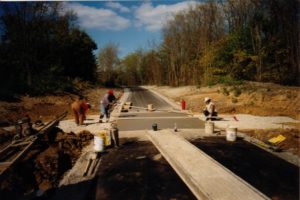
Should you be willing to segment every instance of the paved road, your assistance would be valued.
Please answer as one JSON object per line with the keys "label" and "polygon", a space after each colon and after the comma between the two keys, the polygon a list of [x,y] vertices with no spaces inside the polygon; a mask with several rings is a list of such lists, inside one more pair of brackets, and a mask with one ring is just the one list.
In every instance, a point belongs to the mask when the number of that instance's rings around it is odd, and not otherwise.
{"label": "paved road", "polygon": [[142,88],[132,88],[128,100],[133,103],[133,106],[147,108],[147,104],[153,104],[154,111],[150,112],[144,109],[140,108],[135,108],[131,109],[126,113],[122,113],[117,121],[118,126],[120,131],[141,130],[148,130],[152,129],[152,125],[155,123],[157,124],[159,129],[174,128],[175,122],[178,129],[192,129],[203,128],[203,122],[196,118],[190,116],[175,109],[167,102],[161,98],[150,91]]}

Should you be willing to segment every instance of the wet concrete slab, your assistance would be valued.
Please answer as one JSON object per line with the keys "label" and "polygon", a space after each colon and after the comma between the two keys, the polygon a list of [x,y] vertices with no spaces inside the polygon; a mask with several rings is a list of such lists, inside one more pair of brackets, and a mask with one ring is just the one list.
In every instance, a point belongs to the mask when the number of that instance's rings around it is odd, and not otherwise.
{"label": "wet concrete slab", "polygon": [[128,99],[126,100],[133,103],[133,106],[142,107],[147,107],[148,104],[152,104],[154,109],[173,109],[173,107],[167,102],[166,101],[150,91],[142,88],[131,88],[132,93],[130,94]]}
{"label": "wet concrete slab", "polygon": [[117,125],[120,131],[141,130],[151,130],[154,123],[156,123],[158,127],[158,129],[173,129],[174,127],[175,122],[176,124],[178,129],[203,129],[204,127],[204,122],[199,120],[198,118],[149,118],[147,119],[134,119],[136,120],[127,119],[117,120]]}
{"label": "wet concrete slab", "polygon": [[119,118],[123,119],[135,117],[146,117],[144,118],[151,117],[182,117],[188,117],[188,115],[184,113],[180,113],[166,112],[133,112],[131,111],[127,113],[121,113],[119,116]]}

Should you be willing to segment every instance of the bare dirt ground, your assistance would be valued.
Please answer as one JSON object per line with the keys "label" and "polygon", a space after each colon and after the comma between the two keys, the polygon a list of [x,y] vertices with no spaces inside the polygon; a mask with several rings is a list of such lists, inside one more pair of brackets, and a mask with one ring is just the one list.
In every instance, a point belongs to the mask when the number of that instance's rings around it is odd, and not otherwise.
{"label": "bare dirt ground", "polygon": [[54,129],[43,137],[41,141],[35,145],[31,151],[21,161],[11,168],[1,177],[0,192],[1,199],[33,199],[37,193],[37,191],[48,191],[57,187],[59,182],[66,171],[72,167],[81,153],[83,147],[89,144],[89,143],[94,136],[88,132],[81,132],[80,134],[76,135],[72,133],[65,133],[58,129]]}
{"label": "bare dirt ground", "polygon": [[204,98],[208,97],[212,98],[216,105],[219,113],[226,114],[242,113],[263,116],[288,116],[295,119],[300,119],[300,87],[291,87],[268,83],[247,82],[241,85],[235,86],[216,85],[211,87],[204,87],[198,88],[195,86],[188,86],[175,88],[169,87],[155,87],[156,90],[178,102],[183,98],[187,103],[187,109],[190,109],[195,112],[200,112],[204,106]]}
{"label": "bare dirt ground", "polygon": [[[72,167],[78,158],[84,146],[88,144],[93,137],[93,135],[86,131],[77,134],[71,133],[66,133],[57,128],[52,131],[33,147],[33,149],[15,166],[10,168],[4,181],[0,185],[0,193],[1,199],[33,199],[37,191],[50,191],[56,188],[64,173]],[[0,148],[8,145],[15,133],[15,129],[5,130],[4,127],[13,126],[17,120],[23,117],[25,112],[29,115],[33,122],[38,119],[42,119],[43,123],[52,120],[58,115],[68,110],[67,119],[73,117],[70,107],[71,103],[77,98],[77,94],[64,93],[57,95],[51,95],[39,97],[22,96],[18,101],[12,102],[0,101]],[[99,110],[100,98],[109,90],[105,88],[87,88],[83,93],[92,107],[87,114],[99,114]],[[120,96],[122,91],[121,89],[115,89],[116,98]]]}
{"label": "bare dirt ground", "polygon": [[[29,114],[33,121],[39,119],[39,117],[46,121],[52,119],[57,115],[69,110],[68,118],[72,117],[72,113],[70,107],[71,103],[77,98],[77,95],[72,94],[68,93],[63,93],[58,95],[51,95],[38,97],[22,96],[18,101],[12,102],[0,101],[0,113],[1,111],[0,119],[0,123],[3,126],[8,124],[13,123],[25,113]],[[100,100],[107,91],[107,88],[88,88],[81,94],[87,98],[88,102],[93,106],[88,112],[88,114],[99,114],[99,108]],[[121,95],[122,91],[121,89],[114,89],[115,93],[117,97]]]}
{"label": "bare dirt ground", "polygon": [[[14,131],[8,131],[3,129],[2,127],[13,126],[16,121],[21,118],[26,114],[28,114],[33,122],[41,118],[43,122],[46,122],[54,119],[56,116],[68,111],[67,119],[73,118],[73,114],[70,107],[71,103],[79,96],[73,94],[67,93],[63,93],[58,95],[52,95],[36,97],[24,96],[17,101],[12,102],[0,101],[0,144],[1,144],[9,139],[14,135]],[[82,94],[92,106],[87,114],[99,114],[99,108],[100,100],[103,96],[108,90],[107,88],[86,88]],[[116,98],[122,95],[122,89],[114,89]]]}
{"label": "bare dirt ground", "polygon": [[[245,82],[244,84],[236,86],[217,85],[210,87],[205,87],[197,88],[196,86],[170,87],[165,86],[163,87],[152,86],[151,88],[173,100],[175,100],[179,104],[183,98],[187,105],[187,109],[191,110],[194,113],[200,115],[204,106],[204,97],[210,97],[215,103],[219,114],[234,116],[237,114],[249,114],[250,118],[243,123],[247,123],[248,120],[250,121],[257,116],[286,116],[298,120],[300,119],[300,87],[291,87],[268,83]],[[242,130],[247,134],[260,140],[265,141],[280,134],[284,135],[287,139],[280,144],[283,150],[288,150],[300,156],[299,149],[299,122],[294,122],[284,123],[285,127],[290,127],[286,129],[279,128],[265,129],[263,124],[269,121],[265,121],[260,123],[262,127],[249,128]],[[268,120],[268,117],[263,120]],[[272,117],[269,119],[273,121]]]}
{"label": "bare dirt ground", "polygon": [[96,200],[123,199],[196,199],[187,187],[168,163],[150,142],[139,142],[133,139],[121,139],[122,149],[111,149],[108,154],[104,154],[98,172],[98,184],[96,188]]}

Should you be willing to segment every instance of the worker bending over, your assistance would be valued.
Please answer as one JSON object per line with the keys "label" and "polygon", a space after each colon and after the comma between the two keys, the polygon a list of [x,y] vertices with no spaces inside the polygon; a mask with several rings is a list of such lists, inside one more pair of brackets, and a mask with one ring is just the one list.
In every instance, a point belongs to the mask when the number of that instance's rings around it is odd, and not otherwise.
{"label": "worker bending over", "polygon": [[83,125],[83,123],[86,118],[86,113],[89,108],[90,108],[90,104],[86,102],[85,98],[81,96],[79,98],[71,104],[71,108],[73,112],[75,120],[75,123],[78,125]]}
{"label": "worker bending over", "polygon": [[108,121],[110,117],[110,109],[115,102],[116,100],[116,96],[115,98],[113,90],[109,90],[104,96],[100,102],[100,116],[99,123],[102,123],[102,119],[105,115],[106,117],[106,121]]}
{"label": "worker bending over", "polygon": [[205,103],[205,107],[203,111],[204,116],[205,114],[206,120],[206,121],[210,119],[212,120],[215,117],[217,117],[217,113],[215,105],[211,100],[209,97],[205,97],[204,101]]}

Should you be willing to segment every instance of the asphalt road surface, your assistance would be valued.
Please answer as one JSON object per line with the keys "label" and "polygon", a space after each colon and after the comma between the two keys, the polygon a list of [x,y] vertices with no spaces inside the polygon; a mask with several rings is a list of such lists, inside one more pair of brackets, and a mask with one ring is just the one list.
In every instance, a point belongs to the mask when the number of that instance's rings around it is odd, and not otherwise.
{"label": "asphalt road surface", "polygon": [[[136,87],[138,88],[131,88],[131,93],[127,101],[131,101],[134,107],[127,112],[126,113],[122,113],[117,121],[118,127],[120,131],[141,130],[151,130],[154,123],[158,125],[158,129],[166,129],[168,128],[173,129],[176,123],[177,129],[195,129],[204,127],[204,123],[197,118],[192,117],[184,113],[182,113],[178,110],[174,108],[167,102],[161,98],[150,91],[142,88]],[[146,111],[148,104],[153,104],[154,111]]]}

